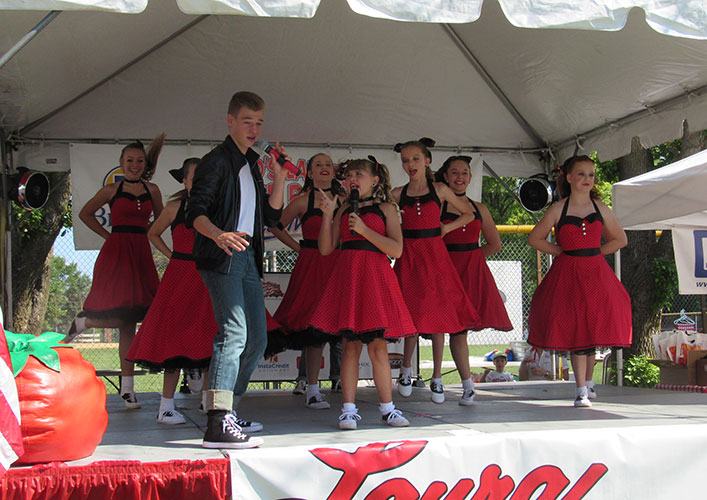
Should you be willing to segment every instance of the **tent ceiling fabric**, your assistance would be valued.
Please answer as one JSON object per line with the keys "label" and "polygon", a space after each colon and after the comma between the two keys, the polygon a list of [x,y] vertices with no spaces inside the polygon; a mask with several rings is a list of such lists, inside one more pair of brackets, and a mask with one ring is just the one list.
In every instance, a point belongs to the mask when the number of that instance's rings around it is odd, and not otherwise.
{"label": "tent ceiling fabric", "polygon": [[139,13],[145,10],[148,0],[83,0],[79,1],[65,0],[0,0],[0,10],[33,10],[48,11],[55,10],[59,11],[70,10],[94,10],[115,12],[122,13]]}
{"label": "tent ceiling fabric", "polygon": [[[498,0],[509,23],[522,28],[562,28],[615,31],[624,28],[631,8],[639,8],[644,11],[646,20],[650,27],[662,34],[707,39],[707,11],[704,0],[688,0],[667,2],[663,0],[612,0],[598,1],[576,0]],[[447,23],[470,23],[479,19],[484,0],[437,0],[415,1],[387,0],[347,0],[351,9],[360,15],[390,20],[412,22]],[[274,17],[313,17],[321,0],[177,0],[180,9],[187,14],[233,14]]]}
{"label": "tent ceiling fabric", "polygon": [[[707,41],[659,34],[647,24],[642,10],[614,9],[629,16],[617,23],[626,27],[614,32],[561,29],[522,29],[512,25],[507,4],[541,7],[559,2],[485,1],[478,21],[465,24],[403,23],[359,15],[352,10],[363,6],[380,9],[380,5],[427,5],[427,10],[481,6],[481,1],[455,2],[351,1],[296,2],[317,9],[313,19],[296,19],[214,15],[201,18],[181,12],[174,0],[151,0],[142,14],[127,16],[102,12],[64,12],[0,70],[0,124],[7,133],[21,131],[23,140],[105,141],[149,138],[164,130],[170,140],[219,142],[226,134],[225,107],[234,90],[253,89],[266,98],[265,138],[292,144],[358,145],[388,147],[399,141],[428,135],[449,150],[496,152],[502,176],[539,171],[538,151],[558,147],[560,156],[571,154],[579,143],[587,151],[598,149],[602,160],[627,154],[631,137],[638,135],[647,146],[680,136],[682,119],[688,118],[692,129],[707,128]],[[0,53],[7,50],[43,17],[40,12],[6,11],[0,17]],[[146,52],[150,53],[63,109],[70,101]],[[242,1],[243,5],[290,8],[294,2]],[[704,9],[695,14],[695,1],[671,3],[704,21]],[[530,126],[525,128],[508,108],[508,102]],[[630,2],[644,7],[661,2]],[[187,27],[186,31],[171,39],[172,34]]]}

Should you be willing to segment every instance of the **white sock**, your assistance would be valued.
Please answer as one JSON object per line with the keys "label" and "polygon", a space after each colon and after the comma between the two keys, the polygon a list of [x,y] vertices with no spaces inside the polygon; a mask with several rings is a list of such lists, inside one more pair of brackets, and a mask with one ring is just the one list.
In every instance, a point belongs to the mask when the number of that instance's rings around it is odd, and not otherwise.
{"label": "white sock", "polygon": [[394,402],[390,401],[392,402],[384,403],[380,402],[379,405],[379,411],[382,416],[384,416],[392,412],[395,408]]}
{"label": "white sock", "polygon": [[201,402],[203,409],[206,409],[206,399],[207,391],[202,389]]}
{"label": "white sock", "polygon": [[160,403],[160,407],[159,412],[160,414],[167,411],[173,411],[175,408],[174,404],[174,400],[173,398],[169,398],[161,397]]}
{"label": "white sock", "polygon": [[432,377],[431,382],[442,385],[442,379],[440,378],[433,378]]}
{"label": "white sock", "polygon": [[343,413],[357,413],[357,408],[355,404],[356,403],[343,403],[342,412]]}
{"label": "white sock", "polygon": [[468,378],[470,379],[462,380],[463,391],[467,391],[474,390],[475,386],[472,378]]}
{"label": "white sock", "polygon": [[121,376],[121,380],[120,387],[121,387],[120,394],[122,395],[128,393],[134,393],[134,376]]}
{"label": "white sock", "polygon": [[311,397],[312,397],[320,393],[320,389],[318,383],[317,384],[313,384],[309,385],[308,383],[306,390],[306,398],[308,402]]}
{"label": "white sock", "polygon": [[87,317],[83,316],[84,317],[78,317],[75,319],[76,333],[78,334],[86,330],[87,329],[86,324]]}
{"label": "white sock", "polygon": [[587,381],[586,384],[587,389],[594,388],[595,384],[595,382],[593,381]]}
{"label": "white sock", "polygon": [[588,396],[588,391],[586,386],[581,386],[583,387],[577,387],[576,391],[577,395],[578,396],[582,398],[587,398]]}
{"label": "white sock", "polygon": [[412,376],[412,367],[401,367],[400,370],[400,375],[407,375]]}

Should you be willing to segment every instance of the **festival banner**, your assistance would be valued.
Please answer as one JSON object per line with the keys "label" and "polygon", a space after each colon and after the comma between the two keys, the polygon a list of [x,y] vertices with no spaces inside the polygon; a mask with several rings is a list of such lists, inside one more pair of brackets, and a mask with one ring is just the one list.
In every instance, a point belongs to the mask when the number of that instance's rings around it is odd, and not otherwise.
{"label": "festival banner", "polygon": [[679,294],[707,294],[707,228],[681,227],[672,229],[672,234],[676,267],[678,272]]}
{"label": "festival banner", "polygon": [[[123,174],[118,164],[122,145],[71,143],[69,157],[72,187],[72,202],[76,214],[104,185],[122,180]],[[309,148],[293,147],[286,151],[300,170],[298,175],[288,172],[285,189],[285,205],[300,192],[304,182],[307,160],[317,153],[323,152],[330,155],[335,164],[349,158],[364,158],[373,153],[380,163],[386,164],[390,173],[393,187],[405,184],[409,180],[401,166],[399,155],[392,151],[326,148],[322,150]],[[216,144],[210,145],[165,145],[159,159],[158,166],[152,181],[159,186],[165,203],[170,195],[182,189],[182,185],[178,183],[169,175],[168,171],[180,167],[185,159],[191,157],[201,157],[210,151]],[[80,250],[99,250],[104,241],[75,217],[74,235],[75,249]],[[481,195],[483,160],[481,154],[474,154],[471,161],[472,180],[468,190],[469,196],[475,200],[480,200]],[[273,180],[273,174],[269,167],[271,158],[264,154],[257,163],[268,191]],[[270,232],[265,231],[266,250],[287,249]],[[110,230],[110,208],[106,205],[95,214],[105,229]],[[295,219],[286,227],[295,240],[302,238],[300,220]],[[434,157],[436,169],[448,155],[437,153]],[[170,232],[165,232],[163,238],[171,246]]]}
{"label": "festival banner", "polygon": [[664,500],[700,498],[704,487],[703,477],[707,462],[702,451],[707,444],[707,424],[685,425],[513,432],[488,434],[475,431],[461,431],[447,437],[424,438],[424,429],[410,429],[411,440],[314,447],[289,447],[285,453],[279,448],[229,452],[231,463],[232,495],[234,500],[275,499],[383,500],[456,499],[517,500],[641,499]]}

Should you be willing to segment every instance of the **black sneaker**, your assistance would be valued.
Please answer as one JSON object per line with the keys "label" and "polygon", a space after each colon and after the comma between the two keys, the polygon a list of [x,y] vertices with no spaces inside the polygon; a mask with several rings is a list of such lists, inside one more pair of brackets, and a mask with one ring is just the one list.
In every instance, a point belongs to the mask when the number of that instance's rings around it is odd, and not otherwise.
{"label": "black sneaker", "polygon": [[231,413],[224,410],[209,410],[207,428],[201,447],[213,449],[245,449],[260,446],[263,442],[262,438],[251,437],[243,433],[240,427],[236,423],[236,419]]}

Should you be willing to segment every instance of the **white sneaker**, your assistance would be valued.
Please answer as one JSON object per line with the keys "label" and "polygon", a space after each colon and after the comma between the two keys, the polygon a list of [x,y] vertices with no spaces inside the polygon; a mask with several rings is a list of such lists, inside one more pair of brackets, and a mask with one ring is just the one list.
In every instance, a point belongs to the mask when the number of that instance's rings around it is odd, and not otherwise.
{"label": "white sneaker", "polygon": [[298,379],[292,392],[293,394],[297,395],[301,395],[305,394],[307,386],[306,380],[302,379]]}
{"label": "white sneaker", "polygon": [[343,412],[343,410],[339,418],[339,428],[342,430],[357,430],[357,421],[362,419],[360,415],[359,415],[357,410],[353,410],[355,411]]}
{"label": "white sneaker", "polygon": [[431,394],[431,401],[437,404],[440,404],[444,403],[445,399],[443,384],[439,383],[431,382],[430,384]]}
{"label": "white sneaker", "polygon": [[317,393],[310,398],[305,402],[306,407],[316,409],[329,409],[330,405],[324,398],[324,397],[321,393]]}
{"label": "white sneaker", "polygon": [[261,423],[253,421],[247,421],[238,417],[235,411],[230,413],[231,417],[230,419],[245,433],[251,432],[252,433],[261,431],[263,429],[263,425]]}
{"label": "white sneaker", "polygon": [[157,420],[159,423],[173,425],[182,424],[186,423],[186,420],[182,414],[175,410],[167,410],[158,414]]}
{"label": "white sneaker", "polygon": [[201,392],[203,382],[201,370],[197,368],[185,370],[185,378],[188,386],[191,393],[195,394]]}
{"label": "white sneaker", "polygon": [[588,394],[588,399],[595,399],[597,398],[597,394],[595,390],[594,386],[588,387],[590,386],[587,386]]}
{"label": "white sneaker", "polygon": [[402,416],[402,411],[395,409],[388,414],[382,416],[383,421],[388,425],[394,427],[405,427],[409,426],[409,422],[406,418]]}
{"label": "white sneaker", "polygon": [[121,395],[121,396],[127,409],[140,409],[141,407],[140,403],[137,400],[135,393],[125,393]]}
{"label": "white sneaker", "polygon": [[466,389],[463,393],[462,397],[459,401],[459,405],[465,406],[469,406],[473,405],[476,393],[473,389],[466,391]]}
{"label": "white sneaker", "polygon": [[574,406],[580,408],[580,407],[587,408],[592,407],[592,404],[588,397],[577,396],[577,397],[574,402]]}
{"label": "white sneaker", "polygon": [[412,380],[410,375],[401,373],[398,379],[397,385],[398,393],[403,397],[410,397],[412,393]]}

